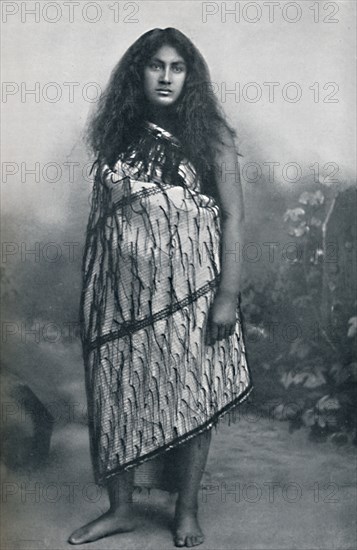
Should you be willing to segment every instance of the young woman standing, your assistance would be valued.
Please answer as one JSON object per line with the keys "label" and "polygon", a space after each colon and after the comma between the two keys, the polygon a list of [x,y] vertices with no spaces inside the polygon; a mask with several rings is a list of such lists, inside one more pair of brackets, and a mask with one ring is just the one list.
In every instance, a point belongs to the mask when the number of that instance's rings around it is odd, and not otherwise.
{"label": "young woman standing", "polygon": [[97,158],[96,171],[83,266],[83,287],[81,305],[81,320],[92,458],[96,481],[107,486],[110,504],[108,512],[73,533],[68,542],[82,544],[116,533],[133,530],[132,496],[137,466],[157,460],[175,463],[173,490],[177,491],[174,534],[174,545],[191,547],[203,543],[203,535],[197,519],[198,493],[209,450],[211,429],[224,414],[233,410],[252,390],[251,376],[247,364],[239,309],[240,265],[231,252],[242,238],[243,204],[233,131],[225,120],[210,89],[209,71],[201,55],[189,39],[175,28],[148,31],[130,47],[116,67],[89,128],[89,142]]}

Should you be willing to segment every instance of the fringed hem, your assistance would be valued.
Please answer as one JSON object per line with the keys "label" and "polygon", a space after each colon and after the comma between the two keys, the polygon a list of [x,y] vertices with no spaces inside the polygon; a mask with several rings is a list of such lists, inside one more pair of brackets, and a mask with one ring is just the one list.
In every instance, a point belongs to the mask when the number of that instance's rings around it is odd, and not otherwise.
{"label": "fringed hem", "polygon": [[188,441],[192,438],[208,430],[217,425],[219,421],[228,413],[232,412],[235,407],[245,401],[254,388],[253,384],[251,382],[244,392],[233,401],[227,405],[222,409],[213,415],[211,419],[200,426],[181,436],[169,443],[160,447],[141,457],[139,457],[124,465],[115,469],[104,475],[100,475],[95,471],[95,480],[98,485],[105,485],[107,480],[121,473],[132,469],[169,451]]}

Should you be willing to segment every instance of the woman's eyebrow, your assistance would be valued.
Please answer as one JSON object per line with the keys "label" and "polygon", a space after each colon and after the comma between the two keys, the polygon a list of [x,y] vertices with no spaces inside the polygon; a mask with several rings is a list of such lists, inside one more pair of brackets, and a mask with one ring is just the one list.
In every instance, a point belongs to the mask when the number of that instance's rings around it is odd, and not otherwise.
{"label": "woman's eyebrow", "polygon": [[[165,64],[165,61],[157,57],[152,57],[150,60],[150,62],[154,62],[158,63]],[[179,59],[171,62],[172,65],[176,65],[181,64],[186,66],[186,64],[184,60],[183,59]]]}

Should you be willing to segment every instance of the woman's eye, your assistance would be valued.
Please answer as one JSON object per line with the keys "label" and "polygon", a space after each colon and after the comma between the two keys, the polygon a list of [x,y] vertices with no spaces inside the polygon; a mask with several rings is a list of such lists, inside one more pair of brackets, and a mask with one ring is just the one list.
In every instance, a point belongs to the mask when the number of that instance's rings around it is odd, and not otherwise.
{"label": "woman's eye", "polygon": [[160,69],[160,65],[158,63],[154,62],[153,62],[149,65],[151,69],[158,70]]}
{"label": "woman's eye", "polygon": [[184,68],[181,66],[176,66],[173,68],[174,72],[180,73],[184,71]]}

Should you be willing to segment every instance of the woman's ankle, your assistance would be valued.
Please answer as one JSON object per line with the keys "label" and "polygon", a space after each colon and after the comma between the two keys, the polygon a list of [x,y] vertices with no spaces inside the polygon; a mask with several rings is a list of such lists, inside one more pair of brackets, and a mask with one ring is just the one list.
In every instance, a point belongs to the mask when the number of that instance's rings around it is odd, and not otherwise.
{"label": "woman's ankle", "polygon": [[131,516],[133,512],[133,504],[132,499],[131,501],[125,502],[114,503],[110,505],[108,512],[114,515],[123,516]]}
{"label": "woman's ankle", "polygon": [[176,502],[175,511],[175,515],[197,515],[198,509],[198,504],[197,500],[189,502],[182,500],[179,497]]}

